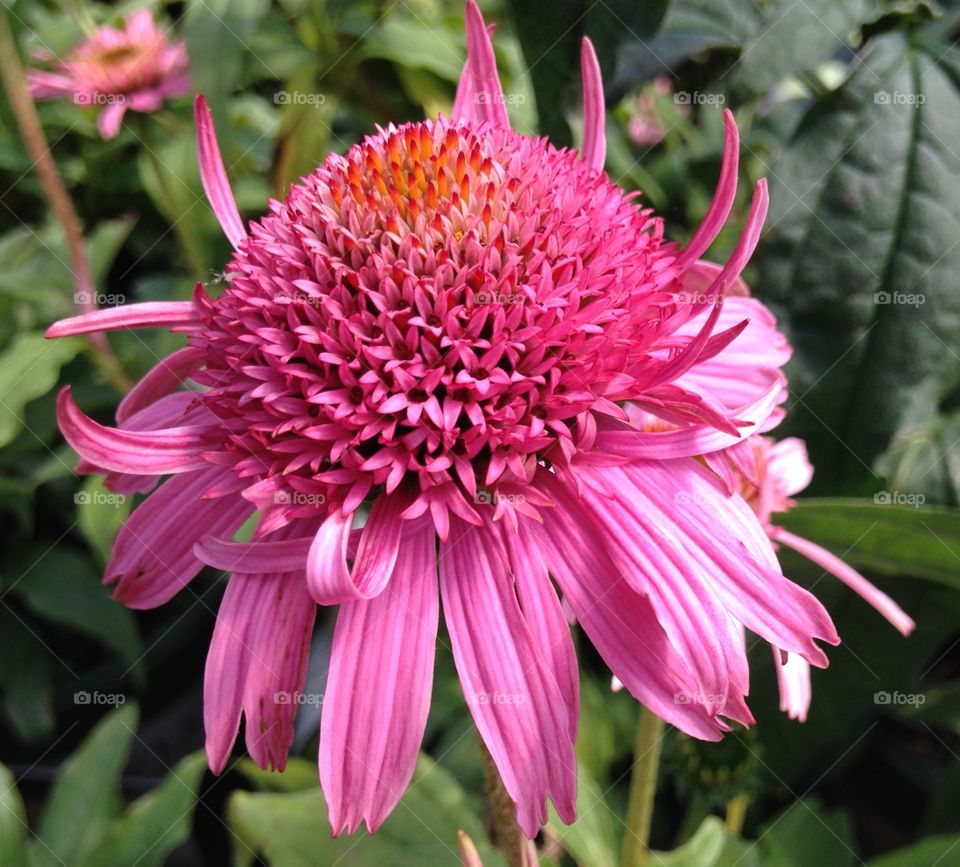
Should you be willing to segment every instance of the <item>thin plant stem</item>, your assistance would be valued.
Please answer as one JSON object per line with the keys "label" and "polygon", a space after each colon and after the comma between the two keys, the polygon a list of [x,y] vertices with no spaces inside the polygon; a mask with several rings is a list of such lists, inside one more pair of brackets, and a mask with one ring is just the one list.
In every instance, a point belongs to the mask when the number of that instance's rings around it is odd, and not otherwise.
{"label": "thin plant stem", "polygon": [[[88,260],[80,221],[66,188],[57,170],[45,137],[18,53],[5,9],[0,15],[0,76],[18,125],[23,143],[40,180],[49,206],[62,228],[66,239],[76,291],[76,303],[83,311],[90,312],[97,308],[92,274]],[[128,391],[132,384],[126,375],[104,336],[99,334],[88,337],[96,364],[111,383],[122,393]]]}
{"label": "thin plant stem", "polygon": [[749,799],[747,795],[742,793],[735,796],[728,801],[726,808],[725,824],[728,831],[732,836],[739,836],[743,828],[749,803]]}
{"label": "thin plant stem", "polygon": [[492,843],[504,852],[509,867],[523,867],[527,863],[524,859],[524,852],[526,841],[517,821],[516,806],[506,790],[494,761],[482,740],[478,737],[485,778],[485,792],[490,815]]}
{"label": "thin plant stem", "polygon": [[621,863],[623,867],[645,867],[649,862],[649,843],[664,725],[663,720],[641,705],[636,731],[634,751],[634,762],[631,777]]}

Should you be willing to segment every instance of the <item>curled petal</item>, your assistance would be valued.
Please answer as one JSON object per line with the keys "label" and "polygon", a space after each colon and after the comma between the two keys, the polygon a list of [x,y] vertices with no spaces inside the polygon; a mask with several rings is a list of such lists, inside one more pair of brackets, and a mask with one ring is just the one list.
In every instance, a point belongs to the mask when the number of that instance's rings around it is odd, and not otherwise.
{"label": "curled petal", "polygon": [[109,428],[97,423],[84,414],[72,399],[70,387],[66,385],[58,395],[57,408],[58,424],[66,440],[84,459],[97,466],[113,472],[141,475],[160,475],[185,472],[208,467],[209,463],[200,456],[209,443],[209,427],[205,425],[189,425],[158,430],[138,431]]}
{"label": "curled petal", "polygon": [[118,405],[116,417],[119,424],[123,424],[132,416],[178,388],[188,376],[190,372],[201,366],[203,355],[201,351],[192,347],[186,347],[173,353],[160,361],[125,395]]}
{"label": "curled petal", "polygon": [[226,173],[217,140],[212,114],[203,95],[197,95],[194,105],[194,112],[197,135],[198,158],[202,183],[209,202],[226,236],[234,248],[238,248],[241,242],[247,235],[234,198]]}

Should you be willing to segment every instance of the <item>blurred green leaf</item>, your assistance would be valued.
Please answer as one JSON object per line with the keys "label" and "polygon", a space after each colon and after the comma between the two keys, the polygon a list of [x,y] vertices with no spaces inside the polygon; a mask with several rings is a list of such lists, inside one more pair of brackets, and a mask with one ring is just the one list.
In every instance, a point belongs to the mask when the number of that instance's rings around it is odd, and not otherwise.
{"label": "blurred green leaf", "polygon": [[577,821],[571,825],[562,824],[552,804],[550,806],[550,821],[553,836],[558,840],[561,846],[581,864],[588,864],[592,867],[615,867],[618,863],[617,853],[619,848],[618,830],[622,830],[620,823],[615,821],[615,814],[605,801],[604,790],[590,775],[582,764],[578,767]]}
{"label": "blurred green leaf", "polygon": [[50,653],[34,629],[8,607],[0,608],[0,659],[17,661],[17,665],[0,665],[0,686],[2,690],[2,706],[4,715],[15,733],[22,740],[28,742],[42,740],[52,733],[55,722],[53,707],[53,684]]}
{"label": "blurred green leaf", "polygon": [[954,448],[960,441],[960,412],[940,416],[926,424],[909,428],[896,437],[877,464],[877,469],[885,475],[891,490],[906,491],[926,497],[927,502],[955,506],[960,504],[960,453]]}
{"label": "blurred green leaf", "polygon": [[770,235],[763,252],[759,291],[781,311],[796,352],[789,370],[795,403],[786,426],[807,440],[820,482],[852,485],[864,492],[874,484],[869,468],[899,428],[934,418],[940,401],[960,380],[960,297],[955,288],[960,262],[960,155],[953,144],[960,139],[960,96],[955,49],[913,41],[898,33],[870,40],[841,89],[813,105],[783,154],[771,167]]}
{"label": "blurred green leaf", "polygon": [[46,340],[41,333],[25,332],[17,335],[7,349],[0,354],[0,447],[9,443],[21,429],[24,409],[30,401],[48,392],[57,382],[61,366],[76,356],[83,344],[77,339]]}
{"label": "blurred green leaf", "polygon": [[952,835],[944,835],[927,839],[891,854],[869,860],[866,867],[924,867],[929,864],[933,867],[958,867],[960,863],[960,836]]}
{"label": "blurred green leaf", "polygon": [[162,867],[169,853],[189,837],[198,788],[206,769],[206,757],[201,751],[180,761],[158,788],[138,798],[109,829],[102,840],[82,860],[74,862],[79,867]]}
{"label": "blurred green leaf", "polygon": [[728,837],[723,821],[711,816],[706,818],[691,839],[677,849],[667,852],[655,852],[653,861],[660,867],[717,867],[724,853]]}
{"label": "blurred green leaf", "polygon": [[27,824],[24,806],[13,775],[5,766],[0,765],[0,864],[14,866],[27,864]]}
{"label": "blurred green leaf", "polygon": [[32,850],[32,867],[62,867],[64,863],[76,864],[94,848],[119,813],[118,778],[126,762],[137,724],[138,714],[135,706],[128,704],[112,712],[100,722],[74,754],[66,760],[43,810],[37,833],[39,840]]}
{"label": "blurred green leaf", "polygon": [[796,801],[759,830],[757,846],[760,851],[759,862],[766,867],[806,867],[811,864],[847,867],[861,863],[854,850],[848,820],[844,813],[838,810],[826,810],[814,799],[804,798]]}
{"label": "blurred green leaf", "polygon": [[101,476],[89,476],[84,479],[74,498],[77,508],[76,512],[79,528],[93,551],[98,555],[101,566],[107,562],[115,536],[130,512],[132,504],[130,497],[119,495],[106,489]]}
{"label": "blurred green leaf", "polygon": [[[960,511],[954,509],[870,503],[845,499],[803,499],[789,512],[777,517],[789,531],[827,547],[851,565],[885,575],[908,575],[943,583],[956,588],[960,586]],[[877,497],[893,497],[894,492],[878,492]]]}

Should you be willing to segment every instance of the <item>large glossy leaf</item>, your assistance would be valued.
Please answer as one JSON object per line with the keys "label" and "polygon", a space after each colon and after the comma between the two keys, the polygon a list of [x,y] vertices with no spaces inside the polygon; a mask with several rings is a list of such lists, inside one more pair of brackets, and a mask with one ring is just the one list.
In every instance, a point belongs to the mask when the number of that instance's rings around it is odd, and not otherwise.
{"label": "large glossy leaf", "polygon": [[783,155],[769,170],[772,202],[759,291],[779,310],[796,350],[791,370],[795,404],[787,425],[809,441],[821,486],[858,483],[864,492],[877,485],[870,466],[900,428],[934,418],[940,399],[960,382],[960,299],[956,276],[960,269],[960,155],[960,102],[953,50],[937,45],[928,47],[897,33],[870,41],[841,89],[812,107]]}
{"label": "large glossy leaf", "polygon": [[135,734],[138,716],[136,707],[130,703],[114,711],[99,723],[77,751],[65,762],[42,813],[38,830],[39,841],[32,851],[32,867],[56,867],[65,863],[77,864],[97,844],[119,812],[118,778],[126,762],[129,749]]}
{"label": "large glossy leaf", "polygon": [[779,519],[790,531],[827,547],[853,566],[888,575],[907,575],[939,582],[960,588],[960,510],[901,505],[886,501],[895,497],[898,492],[886,491],[876,495],[882,502],[876,503],[842,499],[805,499]]}
{"label": "large glossy leaf", "polygon": [[104,837],[86,857],[74,863],[79,867],[161,867],[171,851],[186,840],[190,832],[197,791],[206,769],[206,760],[203,753],[195,753],[179,762],[159,787],[136,800],[108,830]]}

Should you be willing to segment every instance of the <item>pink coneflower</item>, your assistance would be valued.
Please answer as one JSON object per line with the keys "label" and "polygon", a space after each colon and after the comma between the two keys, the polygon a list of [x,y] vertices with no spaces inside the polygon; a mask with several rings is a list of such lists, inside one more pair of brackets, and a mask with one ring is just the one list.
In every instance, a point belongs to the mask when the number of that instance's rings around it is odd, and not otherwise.
{"label": "pink coneflower", "polygon": [[55,99],[70,97],[78,105],[103,107],[98,119],[98,129],[105,140],[118,135],[126,110],[149,113],[160,108],[166,99],[183,96],[189,92],[188,61],[185,42],[168,40],[167,33],[158,27],[148,9],[141,9],[128,15],[123,29],[104,26],[70,51],[66,58],[55,62],[54,71],[32,70],[28,73],[30,92],[36,99]]}
{"label": "pink coneflower", "polygon": [[[473,0],[466,7],[468,59],[450,118],[388,127],[321,165],[248,229],[237,212],[204,99],[196,104],[201,174],[210,202],[234,248],[226,288],[215,300],[198,284],[193,301],[133,304],[59,322],[49,336],[160,326],[188,333],[188,345],[157,365],[120,404],[116,429],[85,417],[65,388],[59,399],[59,425],[90,471],[106,471],[115,489],[144,491],[171,476],[134,511],[117,539],[105,578],[127,604],[140,609],[165,603],[207,564],[232,572],[213,637],[204,683],[207,752],[214,771],[224,768],[244,714],[247,749],[259,764],[282,767],[292,738],[293,696],[302,688],[315,604],[339,605],[321,724],[319,771],[334,832],[381,825],[411,779],[428,712],[440,602],[468,707],[529,837],[545,822],[548,797],[566,822],[575,817],[578,672],[570,631],[553,580],[594,645],[633,696],[694,737],[718,740],[734,721],[751,723],[743,627],[821,667],[827,659],[814,640],[839,641],[828,615],[812,595],[784,578],[762,525],[747,503],[696,457],[725,448],[768,424],[784,394],[784,342],[758,301],[742,297],[723,303],[757,243],[767,204],[765,183],[758,183],[741,240],[722,268],[699,261],[730,213],[736,187],[739,137],[729,113],[719,186],[703,223],[683,249],[665,239],[662,219],[639,207],[604,175],[604,111],[599,69],[589,41],[583,44],[585,136],[579,154],[511,131],[487,29]],[[673,424],[674,430],[645,432],[630,421],[624,402]],[[231,541],[233,533],[256,512],[252,541]]]}
{"label": "pink coneflower", "polygon": [[[910,634],[915,626],[914,621],[886,594],[831,552],[772,523],[772,515],[787,512],[795,504],[791,498],[809,485],[813,472],[803,441],[792,437],[778,442],[764,436],[752,436],[722,454],[729,463],[731,479],[754,510],[771,539],[796,551],[843,582],[871,605],[905,636]],[[781,653],[775,649],[781,708],[792,718],[805,721],[811,700],[810,670],[807,661],[794,653]]]}

